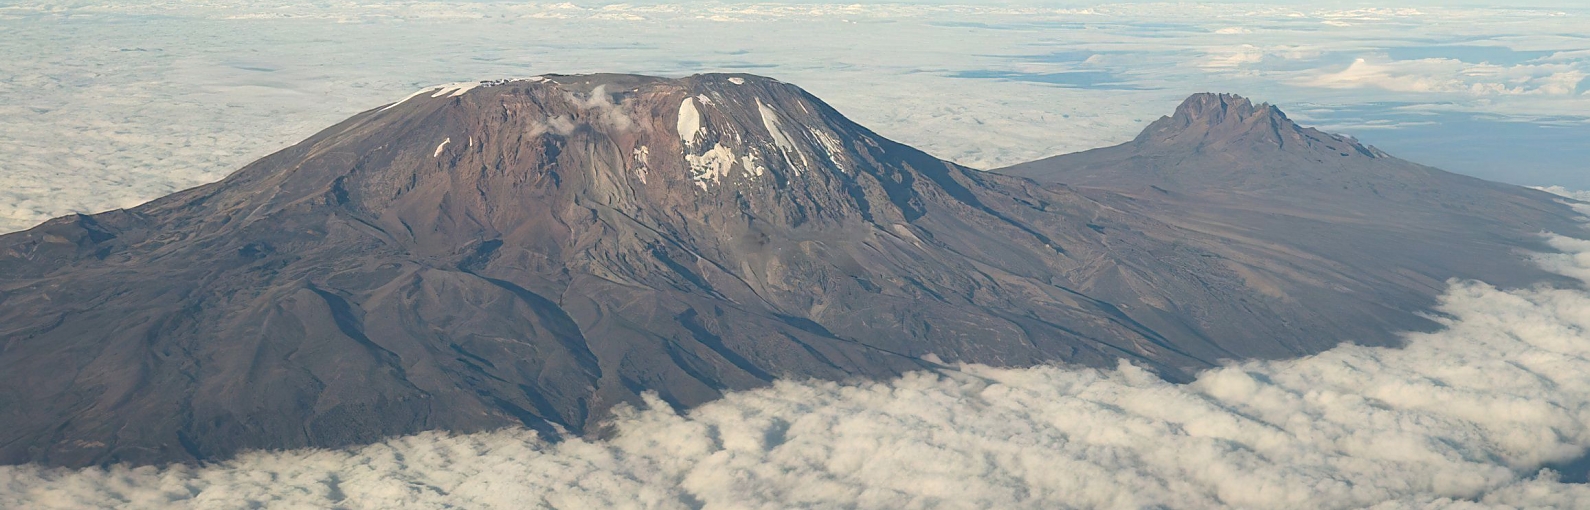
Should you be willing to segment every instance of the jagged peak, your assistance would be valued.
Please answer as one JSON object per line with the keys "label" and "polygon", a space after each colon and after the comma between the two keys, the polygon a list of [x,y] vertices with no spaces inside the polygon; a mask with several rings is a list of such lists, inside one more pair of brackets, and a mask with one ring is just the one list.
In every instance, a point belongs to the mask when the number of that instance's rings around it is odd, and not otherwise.
{"label": "jagged peak", "polygon": [[1349,136],[1331,134],[1297,125],[1279,108],[1268,103],[1257,103],[1237,94],[1204,92],[1191,95],[1179,105],[1173,115],[1161,118],[1146,128],[1135,140],[1135,144],[1211,147],[1226,149],[1237,147],[1267,147],[1292,150],[1332,151],[1342,155],[1357,155],[1373,158],[1385,157],[1384,153],[1372,147],[1365,146]]}
{"label": "jagged peak", "polygon": [[1255,104],[1247,98],[1235,94],[1206,92],[1191,95],[1178,106],[1173,115],[1159,119],[1143,132],[1139,139],[1147,138],[1158,141],[1168,141],[1172,139],[1186,139],[1183,133],[1221,136],[1251,131],[1254,127],[1271,128],[1289,127],[1293,124],[1280,109],[1266,103]]}
{"label": "jagged peak", "polygon": [[1188,124],[1201,122],[1211,126],[1229,123],[1244,124],[1258,118],[1266,118],[1283,121],[1289,120],[1281,110],[1267,103],[1255,104],[1247,98],[1236,94],[1204,92],[1191,95],[1179,105],[1172,118]]}

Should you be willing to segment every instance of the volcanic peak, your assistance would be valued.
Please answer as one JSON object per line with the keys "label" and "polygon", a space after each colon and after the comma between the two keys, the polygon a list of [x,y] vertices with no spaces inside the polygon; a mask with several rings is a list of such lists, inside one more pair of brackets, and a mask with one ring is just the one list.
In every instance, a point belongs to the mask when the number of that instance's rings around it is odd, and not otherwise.
{"label": "volcanic peak", "polygon": [[[771,177],[781,183],[811,170],[826,170],[830,174],[848,174],[864,157],[842,142],[864,131],[800,88],[765,77],[742,74],[705,74],[673,79],[626,75],[599,74],[595,75],[546,75],[529,78],[458,83],[425,88],[380,110],[425,110],[424,104],[449,104],[454,100],[481,100],[506,94],[503,88],[535,97],[536,111],[530,112],[538,136],[566,137],[581,126],[594,127],[613,140],[639,144],[625,151],[635,155],[635,163],[646,168],[668,152],[657,145],[677,146],[678,161],[693,187],[705,192],[726,184],[737,186]],[[445,135],[430,146],[437,148],[433,157],[443,158],[445,138],[470,140],[470,136]],[[572,110],[597,111],[599,124]]]}
{"label": "volcanic peak", "polygon": [[1258,147],[1268,147],[1285,151],[1338,152],[1342,156],[1357,156],[1371,159],[1385,157],[1384,153],[1375,148],[1363,145],[1351,137],[1327,133],[1298,125],[1279,108],[1268,103],[1255,103],[1240,95],[1223,93],[1198,93],[1190,96],[1179,105],[1173,115],[1160,118],[1145,129],[1132,143],[1140,146],[1191,147],[1198,150],[1223,150],[1235,147],[1246,150]]}

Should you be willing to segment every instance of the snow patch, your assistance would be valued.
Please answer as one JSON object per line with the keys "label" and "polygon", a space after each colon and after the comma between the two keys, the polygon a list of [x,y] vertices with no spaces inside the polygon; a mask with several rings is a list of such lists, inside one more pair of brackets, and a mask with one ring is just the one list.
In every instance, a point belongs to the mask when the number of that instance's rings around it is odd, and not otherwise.
{"label": "snow patch", "polygon": [[633,159],[636,164],[635,172],[638,178],[643,184],[647,184],[647,179],[649,159],[649,148],[643,145],[635,148],[632,154]]}
{"label": "snow patch", "polygon": [[719,143],[715,145],[712,149],[701,155],[686,155],[685,160],[689,164],[690,178],[703,190],[708,189],[708,182],[716,184],[729,175],[737,158],[731,149]]}
{"label": "snow patch", "polygon": [[[897,235],[910,241],[919,248],[923,246],[921,239],[913,233],[907,225],[899,223],[891,225],[892,229]],[[935,363],[943,364],[943,361],[929,360]]]}
{"label": "snow patch", "polygon": [[444,149],[450,142],[450,138],[447,138],[437,146],[433,154],[433,158],[438,158]]}
{"label": "snow patch", "polygon": [[687,147],[693,145],[702,128],[701,121],[701,115],[695,106],[694,99],[687,97],[681,104],[679,111],[676,128],[683,143]]}
{"label": "snow patch", "polygon": [[434,98],[446,96],[447,97],[456,97],[482,85],[480,81],[472,82],[457,82],[439,86],[436,91],[430,97]]}
{"label": "snow patch", "polygon": [[421,89],[395,102],[380,109],[379,111],[385,111],[404,103],[407,101],[423,94],[437,90],[440,87],[434,86]]}
{"label": "snow patch", "polygon": [[743,169],[753,178],[762,176],[767,169],[759,164],[757,155],[754,153],[749,153],[739,159]]}
{"label": "snow patch", "polygon": [[827,153],[830,160],[835,166],[839,170],[843,172],[847,171],[842,162],[840,161],[839,156],[843,151],[843,147],[835,138],[820,130],[816,129],[812,129],[808,131],[816,138]]}
{"label": "snow patch", "polygon": [[[776,111],[763,103],[757,97],[756,101],[763,124],[772,138],[776,147],[780,149],[787,164],[798,176],[804,166],[809,164],[802,152],[798,150],[792,140],[782,129],[782,122]],[[798,166],[794,164],[789,155],[790,151],[795,153],[802,159],[802,165]]]}
{"label": "snow patch", "polygon": [[402,104],[414,98],[427,93],[431,93],[430,97],[435,98],[445,95],[448,97],[456,97],[472,89],[482,86],[486,82],[477,81],[473,82],[461,82],[432,86],[421,89],[399,100],[380,109],[379,111],[385,111]]}
{"label": "snow patch", "polygon": [[782,149],[792,151],[796,149],[791,140],[781,129],[782,123],[776,111],[762,102],[757,97],[756,102],[761,118],[763,124],[772,138],[776,146]]}
{"label": "snow patch", "polygon": [[744,79],[737,77],[732,77],[727,80],[736,85],[742,85],[746,82]]}

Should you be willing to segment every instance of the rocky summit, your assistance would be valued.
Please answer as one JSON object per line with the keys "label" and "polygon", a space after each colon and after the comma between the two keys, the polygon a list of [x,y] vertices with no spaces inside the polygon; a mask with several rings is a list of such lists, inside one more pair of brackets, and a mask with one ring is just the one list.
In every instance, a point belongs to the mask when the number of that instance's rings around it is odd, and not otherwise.
{"label": "rocky summit", "polygon": [[[125,210],[59,218],[0,241],[0,462],[78,466],[122,462],[141,464],[220,459],[248,449],[343,446],[428,430],[474,431],[519,425],[555,434],[598,434],[609,411],[652,391],[671,405],[687,407],[783,378],[878,378],[961,363],[1019,366],[1052,362],[1111,367],[1123,359],[1176,379],[1229,359],[1303,356],[1347,341],[1388,345],[1400,331],[1435,327],[1422,313],[1451,276],[1520,283],[1547,278],[1511,250],[1538,247],[1537,232],[1574,225],[1571,208],[1540,192],[1469,179],[1400,161],[1345,138],[1297,127],[1276,109],[1231,96],[1199,95],[1126,145],[992,173],[968,169],[878,136],[793,85],[751,75],[708,74],[676,79],[621,75],[551,76],[439,86],[360,114],[216,182]],[[1360,248],[1409,239],[1404,246],[1449,252],[1434,263],[1357,255]]]}

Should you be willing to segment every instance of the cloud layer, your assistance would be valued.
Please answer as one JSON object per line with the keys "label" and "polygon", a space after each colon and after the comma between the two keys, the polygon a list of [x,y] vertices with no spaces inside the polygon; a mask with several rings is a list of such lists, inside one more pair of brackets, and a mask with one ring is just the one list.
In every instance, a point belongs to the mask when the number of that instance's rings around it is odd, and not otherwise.
{"label": "cloud layer", "polygon": [[[0,508],[228,508],[241,506],[383,508],[1289,508],[1565,508],[1590,506],[1583,463],[1590,440],[1590,293],[1549,287],[1503,290],[1478,282],[1454,282],[1438,307],[1442,332],[1409,335],[1403,349],[1345,346],[1298,360],[1245,362],[1207,371],[1190,384],[1174,385],[1128,363],[1108,370],[1055,367],[1008,369],[969,365],[881,382],[851,383],[781,381],[766,389],[736,393],[681,415],[653,397],[649,409],[621,412],[612,440],[546,443],[524,429],[471,435],[423,434],[350,450],[256,453],[202,468],[52,470],[29,466],[0,468]],[[1549,242],[1562,253],[1537,255],[1543,267],[1590,282],[1590,242],[1555,236]],[[1561,475],[1547,466],[1568,466]]]}
{"label": "cloud layer", "polygon": [[[1429,106],[1484,118],[1465,136],[1420,138],[1409,146],[1434,145],[1427,162],[1517,183],[1590,186],[1581,163],[1590,153],[1545,145],[1538,133],[1486,128],[1502,122],[1543,123],[1590,131],[1590,9],[1447,7],[1340,9],[1287,1],[1225,5],[1014,1],[995,6],[949,5],[934,1],[888,4],[765,3],[550,3],[383,0],[369,2],[21,0],[0,7],[0,118],[0,232],[20,229],[61,214],[125,207],[209,181],[351,115],[432,84],[539,74],[618,71],[673,75],[710,71],[758,72],[801,85],[882,134],[960,163],[988,168],[1126,141],[1192,91],[1232,91],[1291,107],[1309,105],[1312,122],[1347,129],[1364,122],[1332,115],[1346,106],[1367,107],[1382,128],[1359,137],[1399,155],[1398,133],[1422,130],[1417,113],[1398,106]],[[1549,168],[1555,179],[1522,178],[1506,166],[1517,161]],[[1494,161],[1467,153],[1441,161],[1442,148],[1485,147]]]}
{"label": "cloud layer", "polygon": [[[1336,10],[1268,5],[1084,5],[1073,7],[782,4],[606,5],[428,2],[325,2],[285,5],[226,0],[203,2],[18,2],[0,7],[0,118],[0,233],[68,212],[124,207],[214,179],[337,120],[434,83],[555,72],[627,71],[676,75],[707,71],[753,71],[800,84],[883,134],[968,164],[987,167],[1125,140],[1193,89],[1235,90],[1282,104],[1307,103],[1303,116],[1326,123],[1344,103],[1410,113],[1392,120],[1364,118],[1362,126],[1413,130],[1430,108],[1553,125],[1590,126],[1590,50],[1584,12],[1466,8]],[[1500,290],[1476,282],[1455,282],[1440,308],[1447,331],[1410,336],[1404,350],[1346,346],[1302,360],[1244,363],[1206,372],[1190,385],[1172,385],[1128,364],[1114,369],[966,367],[867,384],[786,381],[679,414],[660,402],[619,417],[613,440],[548,443],[521,429],[473,435],[422,434],[346,451],[259,452],[203,468],[52,470],[29,466],[0,468],[0,508],[232,508],[246,502],[268,507],[433,508],[822,508],[1311,507],[1458,508],[1590,506],[1582,462],[1590,439],[1590,301],[1583,291],[1545,288]],[[1555,237],[1564,253],[1538,256],[1544,267],[1590,282],[1590,243]],[[618,111],[594,96],[586,106]]]}

